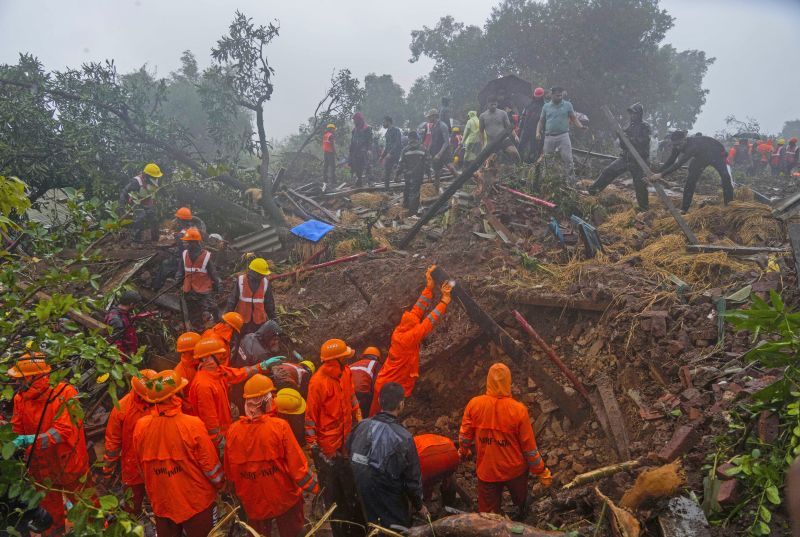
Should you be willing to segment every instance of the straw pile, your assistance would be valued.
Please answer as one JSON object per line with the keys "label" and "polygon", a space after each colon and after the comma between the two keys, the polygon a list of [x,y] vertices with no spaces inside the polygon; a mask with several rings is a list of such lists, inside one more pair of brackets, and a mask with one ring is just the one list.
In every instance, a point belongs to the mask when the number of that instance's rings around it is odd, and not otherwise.
{"label": "straw pile", "polygon": [[[715,235],[725,237],[740,245],[761,245],[782,241],[784,235],[780,221],[772,217],[770,207],[761,203],[744,201],[734,201],[727,206],[717,205],[710,205],[692,210],[684,218],[694,231],[707,231]],[[674,220],[668,215],[655,221],[653,225],[654,230],[664,233],[678,232],[678,227]]]}
{"label": "straw pile", "polygon": [[361,193],[357,193],[350,196],[350,200],[354,206],[359,206],[370,209],[377,209],[381,204],[385,202],[387,198],[384,194],[369,192],[363,192]]}

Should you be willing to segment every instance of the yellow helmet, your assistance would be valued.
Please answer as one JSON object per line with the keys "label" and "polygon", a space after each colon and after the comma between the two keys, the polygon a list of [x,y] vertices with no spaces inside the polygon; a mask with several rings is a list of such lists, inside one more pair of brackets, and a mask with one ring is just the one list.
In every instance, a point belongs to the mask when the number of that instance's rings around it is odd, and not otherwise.
{"label": "yellow helmet", "polygon": [[326,129],[332,129],[336,130],[336,125],[332,123],[328,123],[330,124],[327,124]]}
{"label": "yellow helmet", "polygon": [[300,365],[302,365],[308,368],[312,374],[315,373],[316,367],[314,363],[308,360],[300,361]]}
{"label": "yellow helmet", "polygon": [[150,176],[155,178],[159,178],[163,176],[163,174],[158,165],[154,163],[148,163],[144,168],[144,173]]}
{"label": "yellow helmet", "polygon": [[292,415],[296,415],[304,413],[306,409],[306,403],[298,391],[292,388],[286,388],[279,390],[275,399],[277,410],[279,413]]}
{"label": "yellow helmet", "polygon": [[271,274],[268,263],[265,259],[261,258],[255,258],[249,263],[248,268],[253,271],[257,273],[265,276]]}
{"label": "yellow helmet", "polygon": [[784,138],[780,138],[777,143],[779,144],[777,145],[785,145],[785,140]]}

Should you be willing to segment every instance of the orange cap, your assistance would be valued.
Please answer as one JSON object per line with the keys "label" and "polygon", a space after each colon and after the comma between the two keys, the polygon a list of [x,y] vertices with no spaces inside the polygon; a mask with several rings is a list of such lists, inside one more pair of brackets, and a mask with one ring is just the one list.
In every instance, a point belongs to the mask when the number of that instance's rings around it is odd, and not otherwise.
{"label": "orange cap", "polygon": [[379,349],[378,348],[373,346],[374,347],[369,347],[365,349],[362,353],[362,356],[371,356],[375,357],[379,359],[381,357],[381,353]]}
{"label": "orange cap", "polygon": [[165,400],[182,390],[188,383],[189,381],[173,370],[165,370],[142,382],[146,387],[146,394],[145,401],[152,403],[157,403]]}
{"label": "orange cap", "polygon": [[228,312],[222,315],[222,320],[232,327],[237,332],[241,332],[244,322],[243,317],[237,312]]}
{"label": "orange cap", "polygon": [[179,352],[189,352],[194,350],[195,346],[201,339],[201,335],[195,332],[185,332],[178,337],[176,344],[176,350]]}
{"label": "orange cap", "polygon": [[224,354],[226,351],[224,344],[218,337],[208,337],[200,340],[194,347],[194,358],[197,360],[210,356],[218,354]]}
{"label": "orange cap", "polygon": [[320,357],[322,362],[343,358],[350,358],[355,354],[355,350],[351,348],[341,339],[331,339],[323,343],[320,352]]}
{"label": "orange cap", "polygon": [[196,227],[192,227],[187,229],[183,236],[182,235],[181,240],[186,241],[201,241],[202,239],[201,235],[199,231]]}
{"label": "orange cap", "polygon": [[175,217],[182,220],[191,220],[193,217],[191,210],[187,207],[181,207],[175,212]]}
{"label": "orange cap", "polygon": [[148,389],[146,385],[146,382],[156,377],[158,373],[152,369],[144,369],[139,371],[140,377],[133,377],[131,380],[131,387],[134,392],[143,399],[147,400],[148,396]]}

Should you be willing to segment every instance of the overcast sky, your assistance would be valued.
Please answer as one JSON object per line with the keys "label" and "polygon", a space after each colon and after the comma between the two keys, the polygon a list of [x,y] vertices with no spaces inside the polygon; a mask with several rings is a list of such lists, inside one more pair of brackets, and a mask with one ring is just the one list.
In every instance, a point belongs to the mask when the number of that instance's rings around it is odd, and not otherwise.
{"label": "overcast sky", "polygon": [[[182,50],[192,49],[202,66],[208,64],[208,50],[226,30],[236,8],[261,22],[278,19],[282,30],[270,48],[269,59],[276,72],[273,99],[265,105],[270,137],[282,137],[292,132],[308,117],[324,91],[332,69],[348,67],[360,78],[371,72],[391,74],[407,90],[416,78],[430,71],[431,62],[408,63],[411,30],[434,25],[441,16],[450,14],[465,23],[483,25],[493,2],[469,0],[235,0],[0,0],[0,63],[15,62],[19,51],[32,52],[51,70],[95,60],[114,59],[122,73],[146,64],[163,76],[178,67]],[[724,118],[730,114],[755,117],[767,133],[779,131],[785,120],[800,118],[800,30],[800,0],[662,0],[662,5],[677,19],[666,41],[681,49],[697,48],[716,58],[704,82],[711,93],[694,129],[711,134],[724,127]]]}

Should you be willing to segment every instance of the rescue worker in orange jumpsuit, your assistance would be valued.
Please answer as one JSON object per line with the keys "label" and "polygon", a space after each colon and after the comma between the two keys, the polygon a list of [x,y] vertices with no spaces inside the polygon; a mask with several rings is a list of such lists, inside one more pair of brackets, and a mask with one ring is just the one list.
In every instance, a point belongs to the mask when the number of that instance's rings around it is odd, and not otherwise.
{"label": "rescue worker in orange jumpsuit", "polygon": [[173,235],[175,246],[166,252],[167,256],[162,261],[156,274],[151,283],[151,289],[156,291],[162,288],[167,278],[174,274],[180,262],[186,243],[181,240],[187,230],[193,227],[199,231],[203,241],[207,236],[207,229],[203,220],[193,214],[190,208],[186,207],[180,207],[176,212],[171,228]]}
{"label": "rescue worker in orange jumpsuit", "polygon": [[460,463],[458,451],[453,441],[446,437],[434,434],[424,434],[414,436],[414,441],[420,462],[423,494],[424,501],[431,501],[435,485],[439,484],[443,505],[453,505],[456,494],[456,487],[454,475]]}
{"label": "rescue worker in orange jumpsuit", "polygon": [[[336,147],[335,138],[336,126],[332,122],[326,125],[326,131],[323,136],[322,141],[322,147],[324,159],[323,164],[323,186],[329,181],[333,183],[336,179]],[[324,186],[322,191],[325,191]]]}
{"label": "rescue worker in orange jumpsuit", "polygon": [[274,357],[255,365],[242,368],[231,368],[220,364],[225,351],[222,340],[212,337],[200,339],[194,350],[194,358],[199,361],[198,371],[189,390],[189,404],[206,426],[207,432],[220,451],[225,451],[225,434],[232,420],[228,390],[229,385],[243,382],[255,374],[266,372],[271,366],[281,362],[284,357]]}
{"label": "rescue worker in orange jumpsuit", "polygon": [[274,384],[264,375],[256,374],[244,384],[245,415],[231,425],[227,435],[227,447],[224,458],[224,469],[246,513],[249,525],[262,535],[271,535],[272,521],[276,522],[280,537],[295,537],[301,534],[304,525],[303,492],[317,494],[319,490],[317,479],[287,422],[277,417],[273,398],[276,392]]}
{"label": "rescue worker in orange jumpsuit", "polygon": [[511,397],[511,374],[509,368],[501,363],[495,363],[490,367],[487,378],[486,394],[474,397],[466,406],[459,433],[459,453],[464,459],[471,456],[473,447],[477,448],[476,463],[479,512],[501,513],[501,501],[504,488],[509,490],[514,505],[518,508],[517,519],[523,519],[527,512],[528,475],[538,476],[540,483],[546,488],[552,485],[552,475],[546,467],[537,446],[526,406]]}
{"label": "rescue worker in orange jumpsuit", "polygon": [[[317,471],[325,492],[323,498],[326,505],[338,504],[331,519],[351,521],[364,524],[363,510],[358,499],[353,476],[346,452],[346,440],[354,424],[361,421],[361,412],[354,392],[350,368],[344,363],[356,353],[341,339],[331,339],[322,344],[320,355],[322,364],[312,377],[309,386],[305,422],[307,443],[311,449]],[[331,524],[334,537],[364,536],[364,529],[353,525],[335,522]]]}
{"label": "rescue worker in orange jumpsuit", "polygon": [[268,262],[262,258],[255,258],[249,264],[247,273],[238,275],[227,304],[227,311],[234,311],[241,315],[244,324],[241,331],[243,335],[254,332],[267,321],[276,319],[274,294],[267,277],[271,273]]}
{"label": "rescue worker in orange jumpsuit", "polygon": [[221,321],[202,333],[202,338],[214,337],[222,341],[225,347],[226,351],[222,359],[221,364],[226,366],[231,365],[231,351],[238,346],[238,339],[236,335],[240,334],[244,323],[243,318],[236,312],[230,311],[222,315]]}
{"label": "rescue worker in orange jumpsuit", "polygon": [[152,412],[137,421],[133,435],[133,444],[136,457],[155,518],[155,527],[158,537],[207,537],[213,526],[213,512],[218,490],[224,485],[224,472],[215,447],[208,435],[204,424],[199,418],[182,414],[181,401],[176,395],[187,386],[187,381],[170,369],[144,381],[147,391],[147,401],[153,405]]}
{"label": "rescue worker in orange jumpsuit", "polygon": [[185,332],[179,336],[176,342],[176,349],[180,354],[180,361],[174,369],[180,376],[188,381],[190,386],[197,372],[197,362],[194,357],[194,349],[196,345],[201,339],[201,335],[195,332]]}
{"label": "rescue worker in orange jumpsuit", "polygon": [[362,416],[368,415],[372,404],[375,382],[377,377],[381,370],[382,365],[380,361],[381,355],[380,350],[375,347],[369,347],[362,352],[362,358],[350,364],[350,368],[353,380],[356,398],[358,399]]}
{"label": "rescue worker in orange jumpsuit", "polygon": [[216,322],[219,318],[219,313],[213,297],[213,292],[218,292],[220,288],[220,281],[209,251],[202,248],[201,241],[201,235],[197,228],[189,228],[181,239],[187,245],[181,256],[178,269],[175,275],[176,285],[182,285],[183,295],[186,301],[189,319],[195,330],[201,329],[207,320],[212,319]]}
{"label": "rescue worker in orange jumpsuit", "polygon": [[[131,390],[123,397],[119,401],[118,407],[114,407],[110,413],[105,432],[105,450],[103,474],[106,479],[111,479],[118,463],[121,467],[121,481],[132,493],[131,502],[123,507],[131,514],[137,517],[142,511],[142,505],[145,493],[144,480],[140,472],[133,446],[133,431],[138,420],[149,413],[151,405],[146,401],[147,389],[139,377],[134,377],[131,382]],[[141,377],[146,380],[154,378],[158,372],[150,369],[140,370]]]}
{"label": "rescue worker in orange jumpsuit", "polygon": [[777,176],[781,175],[785,170],[785,139],[779,139],[770,156],[770,164],[772,175]]}
{"label": "rescue worker in orange jumpsuit", "polygon": [[45,491],[40,506],[51,515],[53,522],[49,534],[60,535],[64,531],[66,514],[62,489],[70,501],[75,502],[75,494],[92,485],[89,469],[89,462],[82,420],[76,418],[69,410],[73,405],[78,405],[77,390],[69,383],[61,382],[51,387],[49,374],[52,370],[41,353],[23,355],[6,373],[20,387],[13,399],[12,431],[18,435],[12,442],[18,448],[26,447],[26,459],[30,459],[29,472],[35,482],[58,490]]}
{"label": "rescue worker in orange jumpsuit", "polygon": [[435,264],[426,271],[426,286],[410,311],[404,312],[400,322],[392,334],[390,346],[386,359],[376,379],[370,412],[370,416],[375,415],[379,410],[379,395],[381,387],[389,382],[396,382],[404,387],[406,398],[410,397],[419,374],[419,362],[421,342],[426,335],[431,332],[444,315],[447,307],[451,299],[450,294],[453,287],[448,281],[441,286],[442,297],[440,303],[427,314],[425,314],[432,303],[434,282],[432,274]]}

